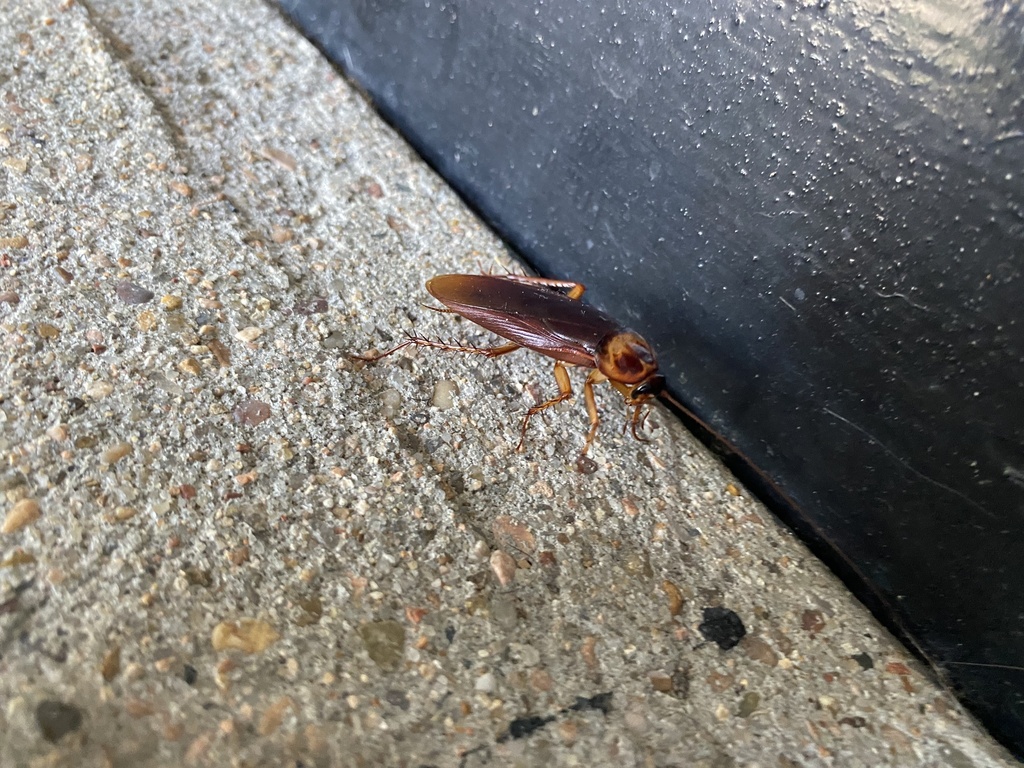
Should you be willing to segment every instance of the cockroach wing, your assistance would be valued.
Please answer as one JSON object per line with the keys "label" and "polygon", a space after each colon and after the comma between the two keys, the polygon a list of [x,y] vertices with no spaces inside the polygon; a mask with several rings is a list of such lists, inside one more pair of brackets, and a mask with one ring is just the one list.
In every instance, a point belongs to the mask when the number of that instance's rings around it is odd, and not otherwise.
{"label": "cockroach wing", "polygon": [[547,286],[490,275],[444,275],[428,280],[427,290],[444,305],[473,322],[515,343],[559,360],[581,366],[595,367],[594,353],[598,342],[608,334],[623,331],[622,327],[606,314]]}

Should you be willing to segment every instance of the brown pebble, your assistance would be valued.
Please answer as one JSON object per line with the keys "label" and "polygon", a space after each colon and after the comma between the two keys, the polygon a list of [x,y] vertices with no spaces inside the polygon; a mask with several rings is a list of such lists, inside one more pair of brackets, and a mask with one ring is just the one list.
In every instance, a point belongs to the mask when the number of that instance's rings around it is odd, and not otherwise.
{"label": "brown pebble", "polygon": [[821,632],[825,627],[826,623],[822,612],[815,610],[808,609],[803,612],[801,619],[801,624],[802,628],[813,636]]}
{"label": "brown pebble", "polygon": [[193,195],[193,190],[191,186],[182,181],[171,181],[168,185],[171,190],[184,197],[188,198]]}
{"label": "brown pebble", "polygon": [[742,495],[739,489],[734,483],[728,483],[725,487],[725,489],[729,495],[736,497]]}
{"label": "brown pebble", "polygon": [[183,304],[183,299],[179,296],[171,294],[168,294],[161,297],[160,304],[165,311],[175,311],[181,308]]}
{"label": "brown pebble", "polygon": [[213,354],[218,363],[222,367],[229,367],[231,362],[230,357],[230,350],[220,341],[216,339],[210,339],[207,343],[207,347]]}
{"label": "brown pebble", "polygon": [[515,549],[527,553],[532,553],[536,547],[536,539],[528,527],[513,520],[510,516],[500,515],[493,520],[492,531],[499,546],[511,549]]}
{"label": "brown pebble", "polygon": [[685,598],[679,587],[669,580],[662,581],[662,588],[668,598],[670,616],[678,616],[685,604]]}
{"label": "brown pebble", "polygon": [[101,675],[105,682],[110,682],[120,673],[121,667],[121,647],[115,645],[106,652],[101,663],[100,668]]}
{"label": "brown pebble", "polygon": [[778,656],[768,643],[762,638],[747,634],[741,641],[739,645],[750,658],[771,667],[777,666],[778,662]]}
{"label": "brown pebble", "polygon": [[597,638],[591,635],[585,638],[581,646],[581,655],[586,665],[592,669],[596,669],[598,665],[598,658],[596,652]]}
{"label": "brown pebble", "polygon": [[495,550],[490,557],[490,565],[493,572],[501,585],[506,587],[514,579],[517,568],[516,561],[508,554],[500,550]]}
{"label": "brown pebble", "polygon": [[21,249],[28,247],[29,242],[26,236],[22,235],[17,235],[9,237],[0,237],[0,248]]}
{"label": "brown pebble", "polygon": [[530,674],[529,678],[530,686],[535,690],[541,692],[547,692],[552,690],[554,686],[554,680],[550,673],[544,669],[535,669]]}
{"label": "brown pebble", "polygon": [[264,711],[258,726],[258,733],[262,736],[266,736],[275,732],[280,726],[283,721],[284,715],[287,709],[295,707],[294,701],[288,696],[282,696]]}
{"label": "brown pebble", "polygon": [[179,362],[177,366],[181,372],[194,376],[199,376],[201,373],[201,367],[199,362],[195,358],[188,357]]}
{"label": "brown pebble", "polygon": [[154,312],[148,311],[139,312],[138,323],[141,330],[145,332],[153,330],[157,325],[157,318]]}
{"label": "brown pebble", "polygon": [[20,548],[17,548],[6,558],[0,562],[0,569],[17,567],[23,565],[31,565],[37,562],[36,557]]}
{"label": "brown pebble", "polygon": [[125,710],[128,715],[134,719],[138,719],[150,716],[155,713],[155,707],[151,702],[136,698],[128,698],[125,703]]}
{"label": "brown pebble", "polygon": [[12,291],[2,291],[0,294],[0,304],[5,304],[16,305],[20,302],[20,298],[18,294]]}
{"label": "brown pebble", "polygon": [[17,502],[8,512],[0,529],[0,533],[9,534],[17,531],[40,519],[40,508],[38,502],[30,498],[24,498]]}
{"label": "brown pebble", "polygon": [[283,244],[289,242],[294,238],[294,234],[292,230],[278,225],[276,225],[271,228],[270,239],[277,244]]}
{"label": "brown pebble", "polygon": [[42,322],[37,324],[36,328],[37,332],[42,338],[51,339],[58,337],[60,334],[60,328],[49,323]]}
{"label": "brown pebble", "polygon": [[106,449],[102,454],[101,458],[104,463],[109,464],[115,464],[123,458],[129,455],[132,451],[132,445],[127,442],[120,442]]}
{"label": "brown pebble", "polygon": [[649,674],[649,679],[654,690],[661,693],[671,693],[674,687],[671,675],[661,671],[657,671]]}
{"label": "brown pebble", "polygon": [[215,627],[211,636],[211,640],[214,650],[219,651],[230,649],[236,649],[248,654],[261,653],[280,638],[279,633],[268,623],[262,620],[254,619],[242,619],[237,622],[227,621],[222,622]]}
{"label": "brown pebble", "polygon": [[717,693],[721,693],[727,690],[733,686],[735,679],[732,675],[727,675],[714,671],[707,676],[707,681],[712,690]]}

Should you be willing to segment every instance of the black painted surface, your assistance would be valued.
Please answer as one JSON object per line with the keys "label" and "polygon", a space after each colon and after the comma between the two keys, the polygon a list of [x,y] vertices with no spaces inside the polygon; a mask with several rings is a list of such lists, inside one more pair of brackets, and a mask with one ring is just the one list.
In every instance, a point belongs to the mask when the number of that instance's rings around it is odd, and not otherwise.
{"label": "black painted surface", "polygon": [[1024,254],[1024,13],[1014,4],[896,0],[796,3],[781,0],[511,3],[500,1],[284,0],[285,10],[370,93],[384,113],[540,272],[586,282],[589,297],[652,341],[678,393],[780,485],[800,514],[798,526],[842,554],[832,563],[860,585],[862,598],[907,636],[999,736],[1024,755],[1024,327],[1021,318]]}

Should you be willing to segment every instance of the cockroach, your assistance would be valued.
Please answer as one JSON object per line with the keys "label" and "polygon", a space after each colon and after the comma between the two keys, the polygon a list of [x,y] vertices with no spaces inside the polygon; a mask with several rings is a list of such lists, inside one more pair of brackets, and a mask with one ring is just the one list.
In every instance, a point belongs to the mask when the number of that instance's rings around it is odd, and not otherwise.
{"label": "cockroach", "polygon": [[585,456],[595,437],[600,421],[594,394],[594,385],[607,381],[622,394],[626,405],[634,408],[629,423],[633,436],[640,441],[648,441],[636,431],[643,426],[642,405],[662,394],[665,384],[651,346],[640,336],[601,311],[580,301],[585,289],[583,284],[571,281],[508,274],[499,276],[454,274],[435,277],[426,282],[426,290],[443,304],[444,308],[427,307],[439,312],[457,314],[508,340],[507,344],[487,348],[446,343],[413,334],[389,350],[354,358],[369,362],[375,362],[411,345],[482,355],[489,358],[499,357],[521,348],[531,349],[554,359],[554,374],[559,394],[544,402],[528,409],[522,423],[517,451],[522,447],[530,418],[571,397],[572,389],[566,365],[592,369],[583,387],[590,427],[580,457]]}

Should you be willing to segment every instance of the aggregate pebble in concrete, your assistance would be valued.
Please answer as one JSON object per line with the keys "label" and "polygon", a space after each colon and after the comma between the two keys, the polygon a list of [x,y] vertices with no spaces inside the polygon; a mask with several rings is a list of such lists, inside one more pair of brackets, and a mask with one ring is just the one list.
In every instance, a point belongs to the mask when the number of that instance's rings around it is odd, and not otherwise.
{"label": "aggregate pebble in concrete", "polygon": [[581,402],[566,403],[532,422],[523,454],[514,453],[522,411],[554,388],[547,361],[521,352],[495,361],[411,351],[369,367],[346,356],[390,343],[412,330],[486,345],[488,337],[470,324],[422,309],[424,278],[509,263],[500,245],[331,68],[270,7],[242,2],[8,2],[0,2],[0,388],[0,765],[260,765],[995,766],[1009,758],[801,546],[663,411],[651,415],[649,445],[621,435],[622,399],[601,391],[603,414],[591,475],[576,471],[587,420]]}

